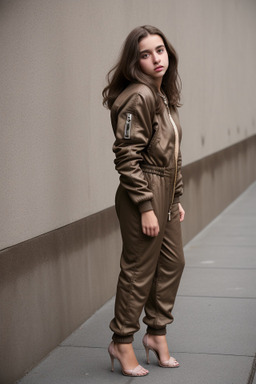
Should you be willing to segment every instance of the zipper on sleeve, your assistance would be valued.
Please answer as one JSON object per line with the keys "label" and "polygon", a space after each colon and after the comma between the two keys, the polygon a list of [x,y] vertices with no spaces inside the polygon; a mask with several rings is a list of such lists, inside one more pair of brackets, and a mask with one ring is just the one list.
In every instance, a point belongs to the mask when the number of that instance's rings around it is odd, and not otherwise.
{"label": "zipper on sleeve", "polygon": [[131,113],[127,113],[127,115],[125,124],[124,135],[124,139],[130,139],[131,135],[131,129],[132,115]]}

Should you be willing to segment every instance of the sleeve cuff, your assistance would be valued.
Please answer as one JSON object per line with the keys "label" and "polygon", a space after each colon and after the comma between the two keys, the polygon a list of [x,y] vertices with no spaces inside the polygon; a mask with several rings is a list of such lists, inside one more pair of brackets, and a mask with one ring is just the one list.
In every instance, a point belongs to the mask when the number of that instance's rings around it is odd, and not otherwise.
{"label": "sleeve cuff", "polygon": [[147,200],[142,202],[138,205],[140,213],[142,213],[148,211],[153,210],[152,202],[149,200]]}

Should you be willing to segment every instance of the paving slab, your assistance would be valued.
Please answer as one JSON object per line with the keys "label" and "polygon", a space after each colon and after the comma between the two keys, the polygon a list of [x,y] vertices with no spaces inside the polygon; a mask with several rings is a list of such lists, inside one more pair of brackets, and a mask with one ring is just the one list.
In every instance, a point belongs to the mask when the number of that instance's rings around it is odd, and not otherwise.
{"label": "paving slab", "polygon": [[209,247],[213,245],[227,245],[236,246],[240,248],[245,247],[256,246],[256,241],[255,230],[256,224],[255,222],[254,229],[250,235],[245,233],[247,231],[246,230],[238,235],[234,234],[233,236],[229,236],[227,240],[227,234],[224,233],[224,231],[219,233],[214,233],[201,238],[200,239],[202,245],[207,244]]}
{"label": "paving slab", "polygon": [[179,295],[196,296],[226,297],[251,298],[256,298],[256,269],[252,269],[210,268],[209,269],[203,268],[187,268],[184,272],[182,281],[180,285]]}
{"label": "paving slab", "polygon": [[[186,269],[190,267],[211,268],[229,268],[236,269],[234,268],[243,269],[247,268],[252,269],[256,269],[256,262],[255,247],[253,246],[240,247],[227,245],[211,245],[209,248],[209,244],[192,243],[189,248],[185,248]],[[255,230],[256,232],[256,225]]]}
{"label": "paving slab", "polygon": [[[246,215],[243,220],[249,221],[246,223],[242,223],[232,224],[233,217],[230,217],[225,224],[222,220],[217,221],[209,227],[201,232],[195,240],[191,242],[194,244],[200,242],[200,245],[219,246],[237,246],[240,248],[254,246],[256,245],[256,234],[255,236],[256,228],[256,219],[250,220]],[[188,247],[189,250],[190,243],[189,242]],[[242,218],[239,216],[240,220]]]}
{"label": "paving slab", "polygon": [[256,316],[255,299],[249,299],[211,298],[205,297],[178,297],[175,306],[174,316],[175,322],[169,327],[168,334],[168,343],[172,351],[176,352],[197,353],[245,356],[254,356],[256,348],[256,331],[255,322]]}

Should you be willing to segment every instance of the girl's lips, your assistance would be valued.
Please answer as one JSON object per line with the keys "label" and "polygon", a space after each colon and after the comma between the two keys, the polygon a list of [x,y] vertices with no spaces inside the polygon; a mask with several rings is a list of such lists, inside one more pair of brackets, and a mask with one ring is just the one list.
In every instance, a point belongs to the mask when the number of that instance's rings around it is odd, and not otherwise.
{"label": "girl's lips", "polygon": [[159,66],[155,68],[154,71],[158,72],[162,70],[163,68],[163,66]]}

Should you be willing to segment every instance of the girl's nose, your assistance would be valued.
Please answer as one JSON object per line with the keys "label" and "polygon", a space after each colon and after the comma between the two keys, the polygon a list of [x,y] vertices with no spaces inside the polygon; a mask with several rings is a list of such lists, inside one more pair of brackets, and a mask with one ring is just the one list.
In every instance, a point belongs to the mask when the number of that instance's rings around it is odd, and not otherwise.
{"label": "girl's nose", "polygon": [[158,64],[160,61],[160,59],[158,55],[156,54],[153,55],[153,60],[154,64]]}

